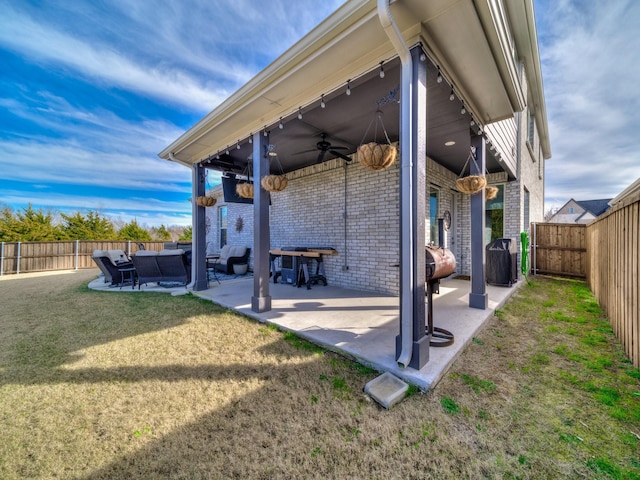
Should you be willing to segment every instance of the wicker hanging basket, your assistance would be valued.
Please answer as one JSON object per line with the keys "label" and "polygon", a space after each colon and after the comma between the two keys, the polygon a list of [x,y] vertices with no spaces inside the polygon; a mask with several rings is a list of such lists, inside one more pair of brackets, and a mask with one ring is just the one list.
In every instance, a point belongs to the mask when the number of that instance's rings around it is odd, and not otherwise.
{"label": "wicker hanging basket", "polygon": [[264,189],[270,192],[280,192],[284,190],[288,185],[288,181],[285,175],[267,175],[261,179],[261,184]]}
{"label": "wicker hanging basket", "polygon": [[476,171],[480,170],[476,161],[474,146],[470,148],[470,152],[460,174],[460,178],[456,179],[456,187],[460,192],[468,194],[474,194],[482,190],[486,185],[486,178],[482,175],[470,175],[462,177],[462,175],[466,170],[471,160],[476,167]]}
{"label": "wicker hanging basket", "polygon": [[251,183],[238,183],[236,186],[236,190],[237,194],[241,197],[250,199],[254,198],[254,185]]}
{"label": "wicker hanging basket", "polygon": [[[385,128],[382,118],[382,111],[377,109],[365,132],[361,143],[357,150],[358,158],[361,165],[368,169],[376,171],[382,170],[390,167],[395,162],[397,155],[397,149],[395,145],[392,145]],[[374,136],[374,142],[364,143],[366,137],[375,121]],[[378,126],[379,124],[386,140],[386,143],[377,143],[377,138]]]}
{"label": "wicker hanging basket", "polygon": [[197,197],[196,198],[196,204],[203,207],[210,207],[214,206],[217,202],[216,198],[205,196],[199,196]]}
{"label": "wicker hanging basket", "polygon": [[485,199],[487,200],[495,199],[498,193],[498,188],[496,187],[490,186],[486,186],[485,189]]}
{"label": "wicker hanging basket", "polygon": [[486,180],[485,177],[476,175],[470,175],[456,180],[456,186],[459,191],[463,193],[469,194],[473,194],[478,192],[484,188],[486,184]]}
{"label": "wicker hanging basket", "polygon": [[397,155],[397,149],[394,145],[388,144],[381,144],[372,142],[358,146],[357,150],[359,162],[365,167],[372,170],[382,170],[390,167],[395,162]]}

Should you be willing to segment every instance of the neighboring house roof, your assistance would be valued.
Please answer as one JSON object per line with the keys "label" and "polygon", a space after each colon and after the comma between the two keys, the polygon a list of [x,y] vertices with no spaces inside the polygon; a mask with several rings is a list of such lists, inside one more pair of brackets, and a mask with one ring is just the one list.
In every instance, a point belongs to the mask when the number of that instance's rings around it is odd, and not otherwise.
{"label": "neighboring house roof", "polygon": [[[587,223],[596,218],[610,208],[609,203],[610,199],[585,200],[581,201],[570,199],[548,220],[552,223]],[[571,205],[576,205],[572,212]]]}
{"label": "neighboring house roof", "polygon": [[[372,114],[359,106],[342,109],[330,100],[341,94],[350,80],[354,86],[363,75],[369,73],[383,62],[390,67],[397,54],[379,21],[376,0],[350,0],[230,97],[160,153],[160,157],[178,162],[188,166],[228,152],[224,160],[231,156],[236,164],[247,159],[253,153],[248,140],[252,133],[271,130],[271,143],[278,144],[278,154],[286,153],[287,169],[294,170],[292,155],[315,146],[309,139],[309,125],[301,124],[314,118],[311,109],[319,112],[320,98],[328,101],[324,119],[332,116],[330,125],[339,131],[343,140],[354,127],[361,130]],[[444,0],[396,0],[389,6],[408,46],[422,44],[431,59],[464,102],[464,106],[483,126],[509,117],[529,104],[536,118],[543,155],[547,159],[551,154],[532,0],[514,0],[509,2]],[[519,70],[514,60],[514,42],[528,77],[528,97],[519,80]],[[468,138],[448,150],[464,160],[468,154]],[[290,137],[279,136],[278,124],[284,119]],[[460,131],[468,137],[469,121],[460,123]],[[295,116],[305,110],[304,121],[298,122]],[[359,131],[358,140],[345,142],[356,146],[363,135]],[[328,128],[317,121],[315,126],[326,132]],[[375,104],[368,99],[365,106],[375,108]],[[440,134],[434,127],[431,135]],[[448,99],[449,90],[442,96]]]}
{"label": "neighboring house roof", "polygon": [[576,201],[585,211],[591,213],[596,218],[610,208],[609,202],[613,199],[600,199],[596,200]]}

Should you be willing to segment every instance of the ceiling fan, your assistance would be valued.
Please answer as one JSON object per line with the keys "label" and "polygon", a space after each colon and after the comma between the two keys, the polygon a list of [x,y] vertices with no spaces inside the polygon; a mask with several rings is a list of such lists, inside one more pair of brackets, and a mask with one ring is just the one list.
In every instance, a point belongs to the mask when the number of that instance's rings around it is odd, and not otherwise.
{"label": "ceiling fan", "polygon": [[[326,140],[327,134],[323,132],[324,133],[320,133],[321,140],[316,143],[316,150],[320,150],[319,151],[316,163],[318,164],[322,163],[327,152],[333,155],[341,158],[350,163],[352,159],[337,150],[349,150],[349,148],[340,146],[334,146]],[[315,151],[313,150],[309,150],[301,153],[305,153]]]}

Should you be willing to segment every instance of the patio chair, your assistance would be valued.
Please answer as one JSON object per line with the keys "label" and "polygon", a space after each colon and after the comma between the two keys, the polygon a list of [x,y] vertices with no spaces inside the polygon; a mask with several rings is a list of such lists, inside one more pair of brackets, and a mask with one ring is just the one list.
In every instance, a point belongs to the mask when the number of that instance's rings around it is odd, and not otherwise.
{"label": "patio chair", "polygon": [[148,250],[141,250],[132,256],[132,261],[135,268],[138,279],[138,285],[140,289],[141,284],[156,283],[162,281],[162,274],[158,266],[156,259],[158,254],[156,251]]}
{"label": "patio chair", "polygon": [[105,265],[103,261],[103,257],[106,257],[105,253],[101,250],[94,250],[92,257],[93,260],[102,272],[104,277],[104,283],[108,283],[112,282],[112,278],[111,273]]}
{"label": "patio chair", "polygon": [[190,270],[185,252],[181,249],[164,249],[157,254],[156,261],[162,276],[161,282],[173,282],[186,285],[189,283],[190,275]]}
{"label": "patio chair", "polygon": [[[110,286],[114,287],[117,286],[122,286],[124,282],[123,273],[120,269],[129,269],[133,265],[129,262],[122,262],[117,265],[112,262],[111,257],[107,255],[107,252],[103,251],[96,251],[93,258],[94,262],[99,266],[103,272],[105,277],[105,283],[110,282]],[[129,281],[133,282],[136,280],[130,276]],[[102,256],[99,256],[100,252],[102,252]]]}
{"label": "patio chair", "polygon": [[226,245],[222,248],[218,258],[213,258],[209,265],[216,270],[229,274],[234,274],[233,265],[236,264],[248,264],[251,249],[249,247]]}

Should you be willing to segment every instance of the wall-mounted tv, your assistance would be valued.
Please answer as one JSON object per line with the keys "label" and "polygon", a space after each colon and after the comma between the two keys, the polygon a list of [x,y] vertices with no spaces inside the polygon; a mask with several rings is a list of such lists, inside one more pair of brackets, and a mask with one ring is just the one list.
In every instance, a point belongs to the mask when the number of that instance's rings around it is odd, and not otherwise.
{"label": "wall-mounted tv", "polygon": [[[253,204],[253,198],[245,198],[238,195],[236,191],[236,185],[247,180],[244,178],[238,178],[233,174],[227,173],[221,177],[221,180],[223,188],[224,201],[227,203],[238,203]],[[271,206],[271,199],[269,195],[269,203]]]}

